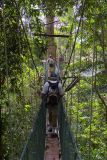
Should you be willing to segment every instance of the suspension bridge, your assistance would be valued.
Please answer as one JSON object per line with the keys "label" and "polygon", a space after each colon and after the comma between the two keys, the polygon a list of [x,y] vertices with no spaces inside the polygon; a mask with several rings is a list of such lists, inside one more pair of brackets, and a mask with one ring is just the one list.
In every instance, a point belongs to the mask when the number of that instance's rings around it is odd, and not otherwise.
{"label": "suspension bridge", "polygon": [[73,134],[70,130],[69,124],[67,118],[62,102],[60,102],[59,107],[59,115],[58,120],[59,128],[59,135],[51,137],[51,133],[47,133],[46,135],[46,109],[44,105],[42,103],[40,109],[37,116],[27,142],[24,149],[22,154],[20,160],[31,160],[35,159],[39,160],[46,159],[44,160],[53,159],[57,160],[62,159],[75,159],[79,160],[81,159],[79,154]]}
{"label": "suspension bridge", "polygon": [[[86,56],[84,56],[84,44],[85,38],[83,34],[85,26],[84,18],[85,6],[87,2],[83,1],[80,11],[80,16],[78,21],[76,20],[75,13],[74,15],[69,34],[64,35],[45,33],[34,33],[34,36],[39,37],[59,39],[58,42],[59,46],[56,48],[59,48],[62,43],[61,38],[66,43],[65,50],[61,53],[64,57],[65,61],[63,65],[63,76],[60,78],[66,95],[59,101],[58,108],[58,125],[56,129],[56,135],[52,135],[52,133],[48,132],[48,117],[47,108],[45,102],[41,100],[41,93],[42,87],[47,79],[47,70],[38,60],[34,54],[34,47],[33,45],[34,39],[32,35],[26,31],[26,27],[23,21],[18,4],[15,0],[12,0],[15,15],[10,18],[10,22],[6,14],[7,8],[5,8],[5,1],[2,2],[3,14],[3,26],[2,24],[3,32],[3,67],[1,67],[2,74],[0,78],[1,90],[1,106],[3,106],[2,113],[2,121],[7,125],[3,129],[5,130],[3,138],[3,142],[6,143],[5,147],[0,150],[5,152],[4,159],[8,158],[10,160],[83,160],[81,159],[88,160],[101,159],[102,157],[106,160],[106,145],[105,140],[106,134],[104,128],[106,128],[107,118],[107,104],[106,93],[107,89],[105,69],[104,74],[102,68],[106,68],[105,61],[99,61],[100,58],[102,60],[101,54],[99,54],[99,49],[103,54],[103,60],[105,60],[104,33],[103,26],[101,26],[102,39],[100,39],[96,32],[96,25],[91,28],[92,32],[92,45],[87,51]],[[16,18],[19,25],[17,31],[13,40],[17,47],[15,50],[15,46],[11,49],[9,35],[7,29],[8,27],[7,22],[15,24]],[[96,41],[96,37],[98,38],[101,48],[98,46],[98,42]],[[99,84],[104,76],[103,85]],[[57,49],[59,57],[61,49]],[[97,143],[95,138],[96,134],[98,138]],[[23,47],[27,46],[28,51]],[[99,129],[103,126],[105,127],[101,130]],[[32,30],[29,25],[29,30]],[[38,51],[41,49],[38,46]],[[24,42],[22,43],[22,36]],[[96,15],[93,16],[97,19]],[[101,69],[100,72],[99,65]],[[40,75],[42,71],[42,76]],[[98,119],[98,122],[95,120]]]}

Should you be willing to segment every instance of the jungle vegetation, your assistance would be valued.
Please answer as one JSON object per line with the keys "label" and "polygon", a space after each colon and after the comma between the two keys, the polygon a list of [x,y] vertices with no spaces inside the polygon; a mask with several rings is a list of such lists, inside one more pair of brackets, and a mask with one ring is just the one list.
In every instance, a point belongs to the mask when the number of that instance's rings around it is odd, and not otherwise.
{"label": "jungle vegetation", "polygon": [[[91,160],[105,160],[107,155],[106,151],[107,139],[107,60],[107,0],[70,0],[47,0],[49,1],[41,0],[2,0],[0,3],[0,67],[0,95],[1,123],[2,124],[1,131],[1,135],[0,160],[19,160],[23,148],[26,141],[34,119],[38,111],[41,100],[40,94],[43,83],[43,79],[42,78],[45,72],[41,60],[46,58],[46,51],[48,42],[47,38],[43,36],[39,36],[40,33],[45,34],[46,21],[45,17],[49,15],[55,17],[55,21],[54,25],[55,29],[55,34],[68,35],[70,36],[68,38],[60,37],[55,37],[55,42],[57,46],[57,56],[62,55],[64,56],[63,70],[64,76],[79,77],[80,81],[69,91],[65,93],[65,98],[64,102],[73,133],[74,133],[82,159],[89,160],[89,156],[91,155]],[[64,89],[74,79],[72,78],[66,79]]]}

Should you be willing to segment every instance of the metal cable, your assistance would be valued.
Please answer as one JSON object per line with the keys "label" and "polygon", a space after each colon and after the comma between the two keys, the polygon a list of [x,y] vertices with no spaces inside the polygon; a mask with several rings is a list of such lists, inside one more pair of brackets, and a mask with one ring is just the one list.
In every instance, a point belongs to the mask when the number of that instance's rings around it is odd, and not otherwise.
{"label": "metal cable", "polygon": [[93,96],[94,92],[93,94],[94,84],[94,80],[95,82],[94,75],[94,68],[95,64],[94,66],[95,62],[95,51],[96,53],[95,47],[96,43],[95,45],[95,28],[96,28],[94,25],[94,31],[93,35],[94,33],[93,38],[93,53],[92,66],[92,73],[91,86],[91,95],[90,108],[90,117],[89,126],[90,124],[89,131],[90,129],[89,134],[89,155],[88,159],[91,160],[92,159],[91,156],[91,138],[92,128],[93,114]]}
{"label": "metal cable", "polygon": [[[74,52],[75,47],[77,38],[79,31],[79,30],[83,16],[85,9],[85,1],[87,0],[84,0],[83,6],[82,7],[81,16],[78,24],[78,28],[75,36],[74,42],[72,48],[70,57],[66,68],[64,76],[66,76],[68,68],[70,64],[73,52]],[[66,81],[66,78],[64,82],[63,83],[63,87]]]}

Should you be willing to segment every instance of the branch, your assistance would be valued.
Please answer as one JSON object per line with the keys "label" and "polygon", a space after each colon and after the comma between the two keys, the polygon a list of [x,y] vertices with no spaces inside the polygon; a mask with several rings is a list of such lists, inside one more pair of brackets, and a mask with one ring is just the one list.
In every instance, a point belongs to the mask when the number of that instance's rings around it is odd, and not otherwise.
{"label": "branch", "polygon": [[38,36],[51,37],[61,37],[68,38],[72,35],[55,35],[45,34],[39,33],[41,34],[35,34],[33,35]]}
{"label": "branch", "polygon": [[75,86],[80,80],[77,76],[67,87],[65,90],[65,92],[67,92]]}

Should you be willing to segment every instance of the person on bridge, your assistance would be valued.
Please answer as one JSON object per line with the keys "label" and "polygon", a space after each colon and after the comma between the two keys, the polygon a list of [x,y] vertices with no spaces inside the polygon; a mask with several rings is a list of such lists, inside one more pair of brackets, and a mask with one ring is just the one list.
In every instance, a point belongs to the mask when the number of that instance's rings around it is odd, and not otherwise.
{"label": "person on bridge", "polygon": [[55,73],[51,73],[51,75],[48,81],[44,84],[42,92],[42,97],[45,97],[46,99],[46,104],[48,109],[49,117],[49,121],[50,129],[48,130],[52,131],[52,127],[54,129],[56,126],[57,128],[57,124],[58,110],[58,104],[60,99],[64,94],[63,87],[62,89],[62,84],[58,81],[57,76]]}
{"label": "person on bridge", "polygon": [[60,69],[59,68],[57,58],[53,57],[52,56],[51,54],[47,60],[48,76],[49,78],[52,72],[53,73],[57,74],[57,78],[59,75]]}
{"label": "person on bridge", "polygon": [[47,60],[47,67],[48,73],[48,77],[50,77],[51,73],[54,73],[55,69],[55,61],[53,57],[51,56],[53,55],[49,55],[49,58]]}

